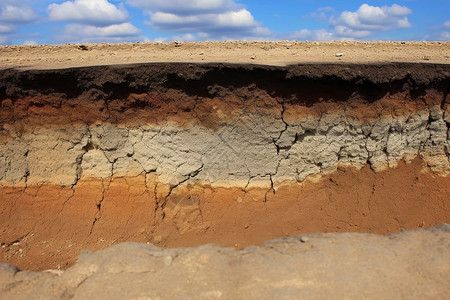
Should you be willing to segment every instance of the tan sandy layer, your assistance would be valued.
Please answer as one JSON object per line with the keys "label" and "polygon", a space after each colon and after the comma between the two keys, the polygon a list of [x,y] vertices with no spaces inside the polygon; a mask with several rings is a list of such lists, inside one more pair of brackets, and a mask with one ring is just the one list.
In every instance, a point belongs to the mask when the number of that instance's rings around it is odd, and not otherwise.
{"label": "tan sandy layer", "polygon": [[248,63],[274,65],[283,65],[299,63],[333,63],[337,62],[348,63],[408,62],[450,63],[450,42],[299,42],[278,41],[274,42],[253,42],[235,41],[231,42],[164,43],[134,43],[112,44],[79,44],[24,46],[0,46],[0,68],[45,69],[62,68],[86,66],[158,62],[188,62],[203,63],[212,62],[235,63]]}

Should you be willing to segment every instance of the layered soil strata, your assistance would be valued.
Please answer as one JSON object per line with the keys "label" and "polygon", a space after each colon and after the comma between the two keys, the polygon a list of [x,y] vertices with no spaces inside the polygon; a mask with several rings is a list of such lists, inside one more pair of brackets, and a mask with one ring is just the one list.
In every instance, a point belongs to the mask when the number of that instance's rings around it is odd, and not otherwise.
{"label": "layered soil strata", "polygon": [[171,247],[197,245],[210,242],[239,247],[259,244],[271,238],[308,232],[356,231],[386,234],[404,229],[430,227],[450,220],[450,69],[448,65],[395,63],[366,65],[308,64],[283,67],[252,65],[202,64],[165,64],[20,71],[11,69],[0,71],[0,241],[3,260],[28,269],[64,268],[72,264],[81,249],[98,249],[114,243],[133,240]]}

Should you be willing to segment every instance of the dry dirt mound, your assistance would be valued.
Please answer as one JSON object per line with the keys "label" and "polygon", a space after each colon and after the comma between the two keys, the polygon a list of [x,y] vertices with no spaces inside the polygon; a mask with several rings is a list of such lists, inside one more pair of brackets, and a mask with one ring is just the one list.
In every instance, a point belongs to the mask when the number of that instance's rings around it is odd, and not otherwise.
{"label": "dry dirt mound", "polygon": [[305,235],[272,240],[259,247],[249,247],[238,251],[216,245],[206,245],[193,248],[164,249],[151,245],[132,243],[119,244],[96,252],[83,252],[75,265],[65,271],[52,270],[36,273],[18,270],[10,265],[0,263],[0,298],[5,299],[197,299],[398,299],[448,299],[450,288],[448,281],[450,277],[450,225],[445,224],[426,230],[405,231],[387,236],[350,233]]}

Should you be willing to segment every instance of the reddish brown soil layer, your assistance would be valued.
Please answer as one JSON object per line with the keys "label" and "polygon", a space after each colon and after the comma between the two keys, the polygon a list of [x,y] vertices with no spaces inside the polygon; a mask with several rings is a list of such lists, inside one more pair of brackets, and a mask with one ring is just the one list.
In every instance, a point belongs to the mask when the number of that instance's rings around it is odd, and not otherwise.
{"label": "reddish brown soil layer", "polygon": [[127,241],[150,242],[160,246],[174,247],[198,245],[206,243],[217,243],[227,246],[244,247],[250,245],[257,245],[271,238],[314,232],[367,232],[385,234],[406,229],[431,227],[444,222],[450,223],[450,177],[438,177],[429,172],[423,172],[423,163],[418,158],[410,164],[401,163],[397,168],[375,173],[367,166],[359,171],[343,168],[315,183],[310,181],[282,187],[274,194],[257,188],[246,192],[236,188],[213,188],[197,186],[170,195],[168,199],[157,196],[165,187],[157,187],[152,179],[148,177],[146,186],[145,177],[112,179],[110,183],[99,181],[80,181],[74,188],[48,185],[24,189],[7,187],[2,187],[0,191],[0,239],[2,243],[0,261],[10,263],[24,269],[37,270],[52,268],[66,268],[73,264],[82,249],[99,249],[111,244]]}

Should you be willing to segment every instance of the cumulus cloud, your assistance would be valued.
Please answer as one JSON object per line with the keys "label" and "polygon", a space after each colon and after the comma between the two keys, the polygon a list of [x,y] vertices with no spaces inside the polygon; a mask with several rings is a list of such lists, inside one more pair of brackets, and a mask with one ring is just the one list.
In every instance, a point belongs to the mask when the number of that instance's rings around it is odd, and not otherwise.
{"label": "cumulus cloud", "polygon": [[297,31],[290,35],[288,39],[301,40],[324,41],[329,41],[333,39],[334,38],[334,34],[333,33],[323,29],[317,30],[313,30],[304,29]]}
{"label": "cumulus cloud", "polygon": [[20,6],[7,4],[1,6],[0,15],[0,21],[7,23],[27,23],[36,20],[37,16],[31,7],[24,5],[18,5]]}
{"label": "cumulus cloud", "polygon": [[374,33],[372,32],[374,31],[364,30],[358,30],[345,26],[339,25],[334,27],[334,29],[337,36],[344,37],[348,39],[359,39],[367,37]]}
{"label": "cumulus cloud", "polygon": [[260,39],[271,34],[270,30],[264,27],[254,19],[253,15],[244,7],[233,0],[200,0],[186,1],[176,0],[172,1],[160,0],[128,0],[128,4],[144,9],[145,13],[149,15],[151,19],[145,23],[157,30],[164,32],[172,32],[176,34],[185,34],[177,37],[187,41],[199,40],[250,39]]}
{"label": "cumulus cloud", "polygon": [[121,24],[116,24],[103,27],[98,27],[90,25],[72,24],[66,25],[64,30],[65,34],[70,36],[91,37],[120,37],[135,36],[140,34],[141,32],[140,30],[130,23],[123,23]]}
{"label": "cumulus cloud", "polygon": [[98,26],[106,26],[114,24],[119,24],[128,21],[129,17],[128,13],[122,4],[115,5],[106,0],[75,0],[73,1],[67,1],[60,4],[53,3],[48,6],[48,13],[51,21],[56,21],[73,22]]}
{"label": "cumulus cloud", "polygon": [[16,28],[20,27],[37,20],[38,16],[30,6],[23,2],[27,1],[21,1],[21,4],[15,4],[20,1],[3,0],[0,6],[0,44],[4,44],[9,43],[11,39],[16,33]]}
{"label": "cumulus cloud", "polygon": [[363,4],[355,12],[347,11],[342,12],[337,18],[332,16],[329,22],[335,26],[336,35],[343,37],[356,38],[362,38],[367,37],[377,32],[408,28],[412,26],[407,17],[407,16],[413,12],[407,7],[394,4],[390,6],[384,6],[380,7]]}
{"label": "cumulus cloud", "polygon": [[74,42],[118,42],[144,40],[141,36],[141,30],[129,22],[129,15],[123,4],[114,5],[107,0],[76,0],[72,1],[66,1],[60,4],[54,3],[49,5],[47,9],[50,20],[54,21],[69,22],[69,24],[65,25],[61,34],[55,37],[57,41]]}
{"label": "cumulus cloud", "polygon": [[74,23],[64,26],[62,35],[56,37],[56,40],[70,42],[121,42],[143,40],[143,37],[140,37],[141,30],[130,23],[126,22],[121,24],[115,24],[107,26],[98,26],[79,24]]}

